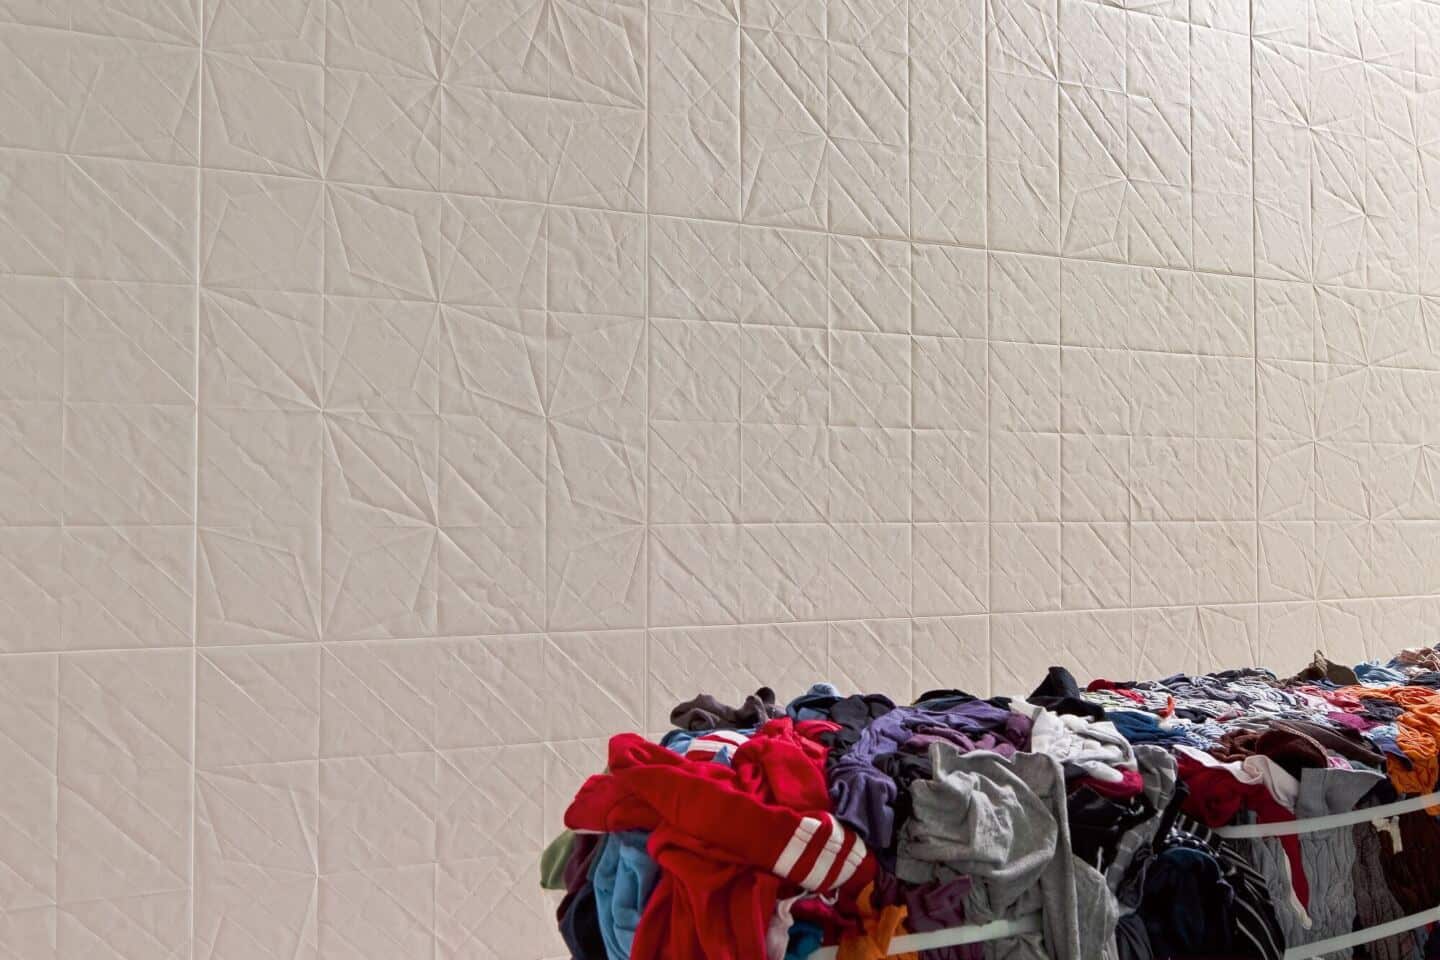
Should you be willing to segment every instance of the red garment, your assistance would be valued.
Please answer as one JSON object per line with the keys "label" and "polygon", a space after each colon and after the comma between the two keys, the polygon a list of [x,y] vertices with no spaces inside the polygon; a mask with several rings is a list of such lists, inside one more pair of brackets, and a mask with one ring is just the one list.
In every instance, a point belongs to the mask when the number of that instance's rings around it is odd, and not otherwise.
{"label": "red garment", "polygon": [[834,943],[863,929],[860,916],[851,914],[842,914],[835,906],[818,897],[801,899],[793,905],[791,913],[793,920],[813,923],[824,931],[823,943]]}
{"label": "red garment", "polygon": [[[1209,766],[1177,750],[1175,755],[1178,775],[1189,791],[1182,808],[1185,813],[1212,828],[1228,825],[1242,809],[1253,811],[1261,824],[1295,820],[1294,814],[1276,801],[1264,783],[1248,783],[1240,780],[1225,768]],[[1309,895],[1308,880],[1304,872],[1299,838],[1292,835],[1278,838],[1289,862],[1293,890],[1301,907],[1308,909]]]}
{"label": "red garment", "polygon": [[1137,703],[1143,705],[1145,701],[1143,696],[1134,690],[1120,687],[1113,681],[1102,679],[1094,679],[1087,686],[1087,692],[1108,691],[1125,697]]}
{"label": "red garment", "polygon": [[850,900],[873,879],[877,865],[861,840],[828,814],[829,798],[823,770],[826,748],[799,733],[788,719],[773,720],[735,751],[731,766],[689,760],[633,734],[621,734],[610,740],[609,773],[589,778],[564,814],[567,827],[583,831],[651,830],[648,850],[662,871],[638,926],[632,952],[632,960],[752,960],[766,955],[766,929],[782,891],[839,889],[842,900]]}
{"label": "red garment", "polygon": [[1092,777],[1084,777],[1077,781],[1077,786],[1086,786],[1102,796],[1117,799],[1125,799],[1139,795],[1144,789],[1143,779],[1137,770],[1125,769],[1120,771],[1121,777],[1120,781],[1107,781]]}

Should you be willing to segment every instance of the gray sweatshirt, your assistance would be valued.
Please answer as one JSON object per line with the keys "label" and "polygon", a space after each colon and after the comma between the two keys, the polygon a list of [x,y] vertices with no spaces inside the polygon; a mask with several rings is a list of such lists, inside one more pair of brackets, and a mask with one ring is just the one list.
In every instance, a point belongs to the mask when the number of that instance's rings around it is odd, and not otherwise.
{"label": "gray sweatshirt", "polygon": [[963,754],[949,743],[931,745],[933,778],[912,784],[913,815],[906,823],[898,845],[896,875],[909,882],[947,881],[966,874],[974,883],[966,905],[967,918],[980,922],[1043,911],[1042,934],[987,944],[987,957],[997,960],[1101,960],[1112,955],[1118,908],[1101,875],[1070,853],[1063,772],[1057,760],[1043,754],[1021,753],[1009,759],[984,751]]}

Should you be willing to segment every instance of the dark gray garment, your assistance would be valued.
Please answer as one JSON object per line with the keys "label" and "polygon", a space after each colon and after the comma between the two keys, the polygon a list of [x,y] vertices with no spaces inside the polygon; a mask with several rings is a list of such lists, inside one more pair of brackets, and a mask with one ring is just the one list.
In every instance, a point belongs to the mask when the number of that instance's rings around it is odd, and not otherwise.
{"label": "dark gray garment", "polygon": [[[1176,764],[1173,755],[1164,748],[1152,745],[1141,745],[1135,748],[1135,756],[1144,787],[1144,796],[1154,812],[1151,818],[1127,831],[1117,844],[1115,860],[1106,871],[1106,881],[1112,891],[1117,891],[1137,852],[1150,845],[1160,825],[1161,814],[1169,805],[1174,794],[1177,780]],[[1138,903],[1125,904],[1132,909],[1138,907]]]}
{"label": "dark gray garment", "polygon": [[[1396,899],[1388,884],[1383,861],[1384,853],[1376,826],[1367,822],[1351,827],[1356,851],[1356,859],[1353,884],[1356,895],[1357,922],[1363,928],[1378,926],[1384,923],[1402,918],[1407,913]],[[1366,948],[1372,960],[1418,960],[1421,955],[1421,942],[1413,930],[1369,943]]]}
{"label": "dark gray garment", "polygon": [[986,956],[998,960],[1099,960],[1113,956],[1118,907],[1099,873],[1070,854],[1064,775],[1058,762],[1047,755],[1024,753],[1008,758],[984,750],[962,754],[952,744],[938,742],[929,748],[934,777],[912,783],[913,812],[900,835],[896,874],[910,883],[944,882],[968,874],[974,883],[966,904],[966,916],[974,923],[1043,911],[1043,934],[987,944]]}

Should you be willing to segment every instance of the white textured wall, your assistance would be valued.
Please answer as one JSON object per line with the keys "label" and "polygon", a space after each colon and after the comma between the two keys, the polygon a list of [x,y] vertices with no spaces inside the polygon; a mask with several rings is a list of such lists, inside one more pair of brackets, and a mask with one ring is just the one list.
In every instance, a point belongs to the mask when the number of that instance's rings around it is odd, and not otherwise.
{"label": "white textured wall", "polygon": [[605,734],[661,726],[671,703],[702,688],[730,697],[768,681],[787,693],[817,676],[901,696],[929,687],[1026,688],[1051,661],[1088,674],[1143,675],[1255,661],[1292,668],[1318,644],[1347,659],[1427,639],[1440,617],[1440,4],[1409,0],[650,0],[204,0],[0,0],[0,957],[28,960],[441,960],[555,955],[534,859],[580,775],[597,768]]}

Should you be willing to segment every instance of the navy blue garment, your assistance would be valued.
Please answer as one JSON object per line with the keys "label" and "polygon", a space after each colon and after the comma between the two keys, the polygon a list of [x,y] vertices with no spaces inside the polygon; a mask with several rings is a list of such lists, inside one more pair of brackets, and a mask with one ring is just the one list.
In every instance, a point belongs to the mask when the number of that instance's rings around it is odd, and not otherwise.
{"label": "navy blue garment", "polygon": [[594,888],[590,880],[590,868],[599,854],[604,838],[593,834],[577,834],[574,848],[565,870],[567,892],[556,910],[560,933],[570,951],[573,960],[607,960],[607,953],[600,926]]}
{"label": "navy blue garment", "polygon": [[1119,960],[1153,960],[1154,956],[1144,920],[1139,914],[1132,913],[1120,917],[1116,929],[1116,944]]}
{"label": "navy blue garment", "polygon": [[1083,716],[1098,721],[1106,719],[1106,709],[1085,699],[1073,675],[1064,667],[1050,666],[1046,677],[1027,699],[1032,704],[1043,707],[1056,713]]}
{"label": "navy blue garment", "polygon": [[1189,743],[1189,738],[1183,731],[1167,729],[1160,726],[1159,719],[1152,714],[1126,710],[1112,710],[1107,713],[1107,719],[1113,722],[1119,733],[1133,745],[1152,744],[1164,746]]}
{"label": "navy blue garment", "polygon": [[1184,846],[1173,846],[1157,854],[1148,865],[1141,909],[1153,954],[1162,957],[1179,957],[1199,955],[1222,955],[1233,950],[1233,889],[1225,880],[1218,861],[1205,851]]}

